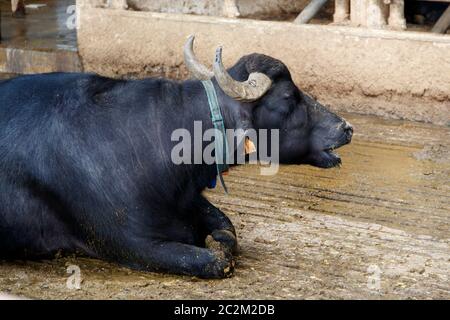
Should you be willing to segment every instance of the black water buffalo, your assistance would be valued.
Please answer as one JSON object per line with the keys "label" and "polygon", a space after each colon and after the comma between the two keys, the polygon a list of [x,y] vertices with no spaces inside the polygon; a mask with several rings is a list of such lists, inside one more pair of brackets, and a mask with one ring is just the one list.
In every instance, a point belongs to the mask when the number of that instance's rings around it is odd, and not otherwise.
{"label": "black water buffalo", "polygon": [[[91,74],[54,73],[19,77],[0,83],[0,259],[32,259],[49,258],[58,253],[77,253],[114,262],[135,269],[183,274],[207,278],[220,278],[230,276],[234,268],[233,254],[237,246],[235,229],[226,215],[204,198],[201,193],[217,175],[216,165],[175,165],[171,159],[171,150],[175,144],[170,135],[177,128],[193,129],[193,120],[202,121],[205,127],[213,127],[204,87],[198,79],[180,82],[157,78],[130,81],[110,79]],[[223,67],[219,50],[213,72],[200,65],[193,53],[191,36],[185,48],[186,63],[197,79],[212,77],[227,128],[280,129],[280,162],[312,165],[327,168],[340,164],[340,158],[332,150],[350,142],[353,129],[347,122],[304,94],[296,87],[286,66],[276,59],[260,54],[253,54],[243,57],[227,72]]]}

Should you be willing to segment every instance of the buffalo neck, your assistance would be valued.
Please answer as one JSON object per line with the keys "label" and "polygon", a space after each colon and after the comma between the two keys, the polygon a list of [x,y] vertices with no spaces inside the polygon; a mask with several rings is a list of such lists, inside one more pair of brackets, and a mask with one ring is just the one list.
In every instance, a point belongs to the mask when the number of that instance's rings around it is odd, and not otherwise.
{"label": "buffalo neck", "polygon": [[251,117],[250,113],[251,109],[250,105],[235,100],[226,95],[219,86],[217,82],[213,80],[214,85],[224,120],[225,128],[228,129],[242,129],[246,130],[252,127],[251,122]]}
{"label": "buffalo neck", "polygon": [[[181,83],[182,91],[182,122],[181,126],[193,132],[194,122],[201,121],[203,131],[213,128],[209,104],[206,92],[201,82],[189,80]],[[247,129],[250,125],[249,116],[246,111],[251,109],[249,107],[228,97],[220,88],[213,78],[213,82],[226,129]],[[200,166],[190,166],[192,176],[198,178],[194,180],[200,181],[201,187],[206,187],[217,174],[216,165],[204,165]],[[203,148],[207,145],[204,142]],[[233,152],[231,149],[229,152]],[[178,115],[176,118],[179,119]]]}
{"label": "buffalo neck", "polygon": [[[212,82],[214,86],[224,121],[225,129],[247,129],[251,127],[250,107],[227,96],[220,88],[215,80],[213,78]],[[185,84],[185,90],[190,92],[185,96],[189,97],[184,102],[184,107],[191,112],[194,121],[202,121],[204,129],[209,129],[213,127],[207,96],[205,90],[200,81],[187,81]]]}

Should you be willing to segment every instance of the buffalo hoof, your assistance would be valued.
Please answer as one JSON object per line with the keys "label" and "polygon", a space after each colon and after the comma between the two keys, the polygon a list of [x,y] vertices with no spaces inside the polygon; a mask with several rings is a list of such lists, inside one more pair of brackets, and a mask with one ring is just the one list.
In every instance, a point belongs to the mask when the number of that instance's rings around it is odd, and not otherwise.
{"label": "buffalo hoof", "polygon": [[217,259],[214,265],[210,266],[211,270],[209,271],[212,272],[215,277],[220,278],[227,278],[232,276],[234,272],[235,262],[233,258],[232,253],[229,247],[221,242],[215,240],[212,235],[208,235],[205,241],[205,246],[213,252]]}
{"label": "buffalo hoof", "polygon": [[215,241],[216,241],[227,247],[229,251],[233,254],[237,254],[239,250],[237,239],[235,234],[232,232],[228,230],[214,230],[211,235]]}

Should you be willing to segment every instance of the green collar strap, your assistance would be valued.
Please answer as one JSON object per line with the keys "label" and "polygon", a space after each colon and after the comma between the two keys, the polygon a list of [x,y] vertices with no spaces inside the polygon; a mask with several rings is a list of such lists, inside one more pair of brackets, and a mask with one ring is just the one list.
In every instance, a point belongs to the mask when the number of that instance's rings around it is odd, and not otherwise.
{"label": "green collar strap", "polygon": [[229,194],[223,178],[222,174],[229,171],[229,166],[227,162],[228,150],[228,146],[227,137],[225,129],[224,122],[218,101],[217,95],[213,84],[211,80],[201,81],[204,87],[208,98],[209,108],[210,108],[211,118],[214,128],[221,132],[221,140],[219,136],[215,138],[215,155],[217,171],[221,183],[226,193]]}

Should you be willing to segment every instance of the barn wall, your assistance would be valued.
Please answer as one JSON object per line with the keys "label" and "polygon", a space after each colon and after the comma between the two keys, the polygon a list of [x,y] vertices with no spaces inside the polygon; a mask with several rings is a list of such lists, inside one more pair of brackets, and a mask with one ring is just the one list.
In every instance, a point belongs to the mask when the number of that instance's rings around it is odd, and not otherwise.
{"label": "barn wall", "polygon": [[310,1],[306,0],[298,0],[294,1],[290,0],[108,0],[95,0],[89,1],[92,6],[100,6],[119,9],[127,9],[141,11],[150,11],[168,13],[196,14],[218,16],[231,16],[236,9],[240,17],[262,16],[271,16],[283,14],[296,13],[300,12],[306,5]]}
{"label": "barn wall", "polygon": [[[450,123],[450,54],[450,37],[443,35],[435,35],[424,33],[387,31],[317,25],[296,25],[286,22],[279,22],[221,18],[214,17],[103,9],[80,6],[79,50],[86,70],[117,77],[128,75],[142,77],[152,75],[166,75],[176,78],[186,78],[187,74],[183,64],[182,47],[189,34],[197,34],[196,50],[200,59],[206,62],[212,61],[215,47],[220,44],[224,45],[224,60],[229,67],[245,54],[253,52],[264,53],[280,59],[288,65],[296,82],[300,87],[337,111],[348,111],[443,124]],[[78,0],[81,6],[85,0]]]}

